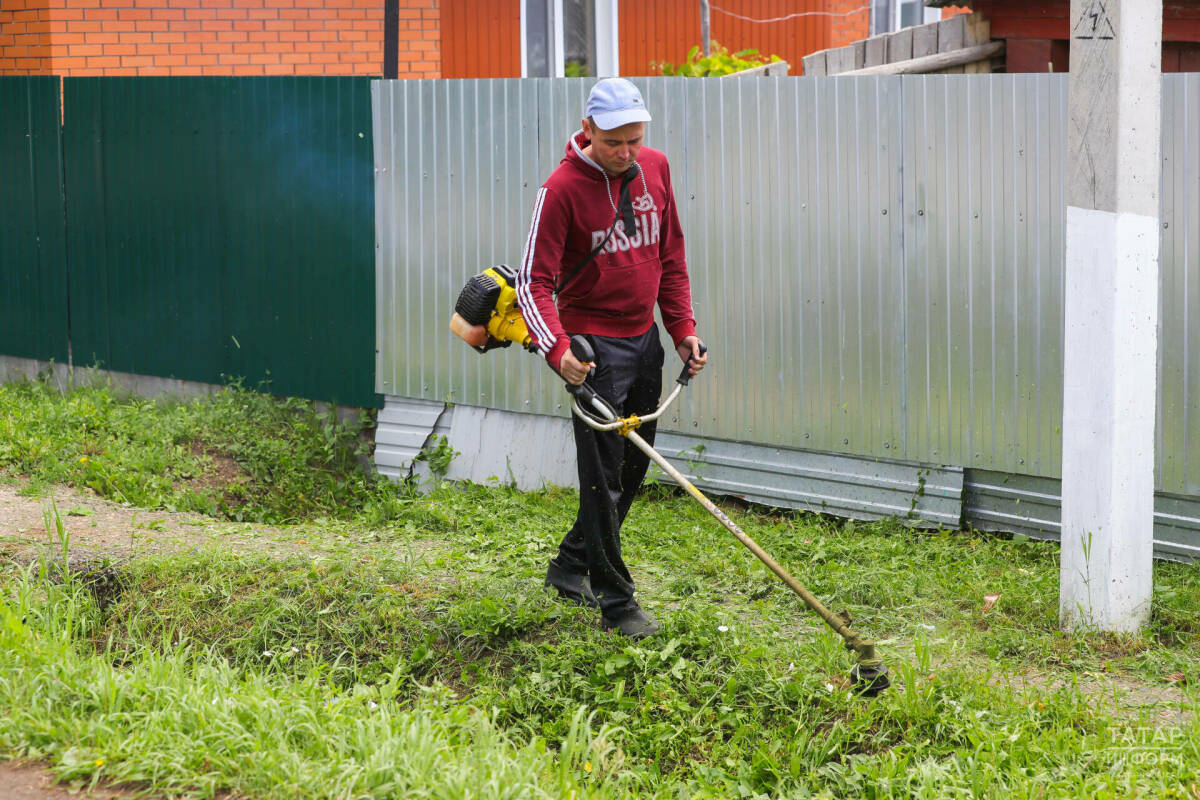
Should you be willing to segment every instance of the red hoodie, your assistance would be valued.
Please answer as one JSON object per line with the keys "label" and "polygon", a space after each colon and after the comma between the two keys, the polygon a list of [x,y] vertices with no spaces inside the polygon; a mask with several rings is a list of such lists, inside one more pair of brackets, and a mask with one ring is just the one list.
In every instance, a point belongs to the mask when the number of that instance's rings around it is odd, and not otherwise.
{"label": "red hoodie", "polygon": [[642,146],[637,162],[642,173],[629,185],[636,222],[632,236],[620,221],[604,249],[565,286],[554,304],[553,289],[605,238],[614,220],[621,178],[606,178],[606,172],[581,152],[590,142],[580,130],[567,143],[565,156],[537,194],[528,238],[517,280],[518,301],[535,345],[555,370],[569,344],[568,334],[583,333],[614,337],[633,337],[645,333],[654,323],[654,305],[657,301],[667,331],[676,345],[695,331],[683,243],[666,156],[662,152]]}

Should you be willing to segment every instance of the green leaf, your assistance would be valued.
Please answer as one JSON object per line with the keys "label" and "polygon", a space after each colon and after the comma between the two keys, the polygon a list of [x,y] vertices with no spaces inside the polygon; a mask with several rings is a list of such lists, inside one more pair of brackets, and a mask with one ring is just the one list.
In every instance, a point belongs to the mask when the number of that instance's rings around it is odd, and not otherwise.
{"label": "green leaf", "polygon": [[605,660],[604,669],[606,675],[611,676],[625,668],[632,661],[629,656],[622,654],[616,654]]}
{"label": "green leaf", "polygon": [[667,661],[681,642],[681,640],[677,638],[672,638],[667,644],[659,653],[659,657],[661,661]]}

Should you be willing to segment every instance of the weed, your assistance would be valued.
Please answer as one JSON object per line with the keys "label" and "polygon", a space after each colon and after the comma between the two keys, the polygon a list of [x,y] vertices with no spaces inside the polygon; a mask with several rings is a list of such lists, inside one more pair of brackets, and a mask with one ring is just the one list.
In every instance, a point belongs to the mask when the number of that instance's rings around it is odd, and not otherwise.
{"label": "weed", "polygon": [[698,443],[679,453],[678,457],[684,459],[689,472],[693,475],[695,475],[697,480],[702,480],[700,473],[707,465],[703,458],[707,448],[703,443]]}
{"label": "weed", "polygon": [[432,435],[420,453],[415,457],[414,461],[427,464],[436,484],[440,484],[447,474],[450,464],[460,453],[453,449],[445,435]]}

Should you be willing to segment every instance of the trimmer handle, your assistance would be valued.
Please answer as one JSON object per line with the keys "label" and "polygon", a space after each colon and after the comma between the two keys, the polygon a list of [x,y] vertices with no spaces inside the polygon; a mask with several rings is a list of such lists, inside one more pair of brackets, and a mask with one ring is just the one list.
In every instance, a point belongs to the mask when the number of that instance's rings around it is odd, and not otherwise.
{"label": "trimmer handle", "polygon": [[[690,378],[688,360],[687,359],[676,382],[683,386],[688,386]],[[701,341],[698,348],[700,355],[704,355],[708,350],[707,346]]]}
{"label": "trimmer handle", "polygon": [[591,363],[595,361],[595,353],[593,348],[589,341],[582,335],[576,335],[571,338],[570,349],[573,355],[582,363]]}
{"label": "trimmer handle", "polygon": [[[570,350],[577,360],[586,364],[594,362],[596,357],[593,347],[583,335],[576,335],[571,338]],[[594,389],[586,383],[575,385],[567,382],[566,389],[579,400],[581,406],[590,408],[597,395]]]}
{"label": "trimmer handle", "polygon": [[[616,411],[592,386],[587,383],[576,385],[567,382],[566,387],[575,398],[579,406],[604,421],[609,421],[617,419],[618,415]],[[571,338],[570,348],[573,355],[582,363],[594,363],[596,358],[595,352],[588,340],[582,336],[577,335]]]}

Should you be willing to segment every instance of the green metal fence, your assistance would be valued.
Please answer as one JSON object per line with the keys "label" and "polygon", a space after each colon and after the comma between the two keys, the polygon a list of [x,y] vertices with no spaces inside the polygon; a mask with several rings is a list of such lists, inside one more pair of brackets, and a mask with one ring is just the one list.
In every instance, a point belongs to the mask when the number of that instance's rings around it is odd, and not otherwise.
{"label": "green metal fence", "polygon": [[[280,77],[106,77],[63,80],[62,156],[71,341],[74,364],[140,374],[215,383],[237,378],[276,394],[307,397],[360,406],[379,406],[374,389],[374,203],[371,110],[368,78]],[[17,330],[0,341],[0,353],[33,355]],[[5,203],[22,202],[6,184],[0,186]],[[34,295],[22,286],[11,301],[20,305]],[[13,107],[6,96],[1,118]]]}
{"label": "green metal fence", "polygon": [[60,136],[60,90],[58,77],[4,77],[0,77],[0,353],[19,357],[66,362],[68,357],[68,315]]}

